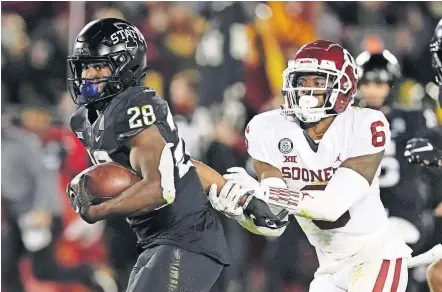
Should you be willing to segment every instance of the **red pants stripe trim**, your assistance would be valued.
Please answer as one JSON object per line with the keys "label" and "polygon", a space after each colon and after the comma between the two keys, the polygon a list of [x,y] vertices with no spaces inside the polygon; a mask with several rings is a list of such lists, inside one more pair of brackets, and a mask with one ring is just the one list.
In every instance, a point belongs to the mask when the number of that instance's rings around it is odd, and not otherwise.
{"label": "red pants stripe trim", "polygon": [[391,292],[396,292],[398,287],[400,278],[402,262],[402,258],[398,258],[400,259],[396,259],[395,269],[394,272],[394,276],[392,284]]}
{"label": "red pants stripe trim", "polygon": [[[383,260],[380,270],[373,289],[373,292],[382,292],[388,275],[388,271],[390,266],[391,261],[387,260]],[[399,284],[401,272],[402,262],[402,258],[398,258],[395,262],[395,266],[393,279],[392,281],[391,292],[397,292],[397,291]]]}
{"label": "red pants stripe trim", "polygon": [[374,292],[382,292],[388,274],[388,270],[390,265],[390,261],[388,260],[383,260],[383,262],[381,266],[381,268],[374,286],[373,291]]}

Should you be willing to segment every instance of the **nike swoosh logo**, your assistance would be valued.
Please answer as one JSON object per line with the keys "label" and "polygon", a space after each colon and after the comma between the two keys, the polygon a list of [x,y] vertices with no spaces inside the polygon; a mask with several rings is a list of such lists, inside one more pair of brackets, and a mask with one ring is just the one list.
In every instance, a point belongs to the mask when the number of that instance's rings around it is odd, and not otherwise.
{"label": "nike swoosh logo", "polygon": [[418,148],[415,149],[411,151],[412,153],[421,152],[428,151],[432,151],[434,149],[432,145],[426,145],[426,146]]}
{"label": "nike swoosh logo", "polygon": [[102,136],[99,136],[95,137],[95,142],[98,142],[101,137]]}

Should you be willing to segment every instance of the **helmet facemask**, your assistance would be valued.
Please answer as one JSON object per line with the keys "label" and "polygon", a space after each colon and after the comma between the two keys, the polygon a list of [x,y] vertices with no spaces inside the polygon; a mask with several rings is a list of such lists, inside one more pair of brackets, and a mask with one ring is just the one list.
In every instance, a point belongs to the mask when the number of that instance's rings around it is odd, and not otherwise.
{"label": "helmet facemask", "polygon": [[[118,75],[125,66],[130,61],[130,57],[127,56],[125,52],[117,52],[104,56],[72,56],[68,57],[69,71],[70,75],[68,78],[68,87],[72,96],[74,103],[80,106],[90,104],[110,98],[118,94],[124,90],[126,86]],[[83,78],[82,75],[84,68],[92,64],[97,64],[108,67],[111,72],[111,76],[90,78]],[[99,85],[104,84],[103,87]]]}
{"label": "helmet facemask", "polygon": [[[338,93],[346,93],[350,89],[344,90],[341,87],[343,74],[335,70],[321,69],[311,66],[299,66],[295,67],[294,62],[290,60],[289,66],[283,73],[283,87],[282,91],[285,98],[285,103],[282,109],[282,113],[286,115],[295,115],[301,121],[305,123],[313,123],[329,116],[338,114],[333,110]],[[299,78],[306,75],[317,75],[319,82],[315,82],[315,87],[305,87],[299,82]],[[318,106],[319,102],[318,97],[321,93],[324,101],[322,105]]]}
{"label": "helmet facemask", "polygon": [[432,54],[432,66],[436,73],[436,83],[440,86],[442,86],[442,51],[440,46],[440,42],[441,41],[437,40],[430,44],[430,50]]}

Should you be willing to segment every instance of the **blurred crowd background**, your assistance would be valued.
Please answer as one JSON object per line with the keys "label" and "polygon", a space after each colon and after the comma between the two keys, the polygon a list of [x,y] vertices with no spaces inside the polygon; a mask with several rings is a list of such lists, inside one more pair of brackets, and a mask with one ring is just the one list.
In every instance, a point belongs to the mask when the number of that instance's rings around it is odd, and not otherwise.
{"label": "blurred crowd background", "polygon": [[[51,182],[45,174],[46,187],[41,191],[46,198],[46,206],[29,205],[29,211],[41,229],[52,225],[52,240],[44,254],[39,253],[39,247],[12,247],[20,261],[18,269],[27,291],[92,291],[74,279],[60,276],[57,283],[51,276],[57,269],[78,267],[86,264],[108,272],[123,292],[130,270],[136,259],[135,238],[123,218],[92,225],[84,224],[72,210],[65,196],[65,183],[89,165],[88,155],[74,134],[70,133],[68,122],[75,108],[66,86],[66,59],[76,35],[87,22],[104,17],[122,18],[136,25],[144,35],[148,45],[147,59],[151,69],[144,85],[154,88],[170,104],[181,134],[192,157],[205,162],[220,173],[233,166],[250,168],[243,137],[244,126],[255,114],[278,107],[284,102],[281,94],[282,72],[298,48],[307,42],[321,38],[339,42],[355,56],[365,50],[377,52],[387,48],[398,58],[403,78],[394,92],[394,103],[404,108],[428,110],[427,127],[436,127],[442,123],[442,113],[436,102],[438,89],[432,82],[434,78],[428,46],[435,27],[442,16],[442,2],[179,2],[29,2],[1,2],[1,64],[2,140],[6,137],[18,142],[12,145],[12,153],[20,151],[19,142],[24,142],[32,150],[22,149],[27,153],[43,153],[43,163],[35,166],[41,176],[43,168],[56,173]],[[308,285],[318,264],[314,252],[297,224],[291,224],[281,238],[273,240],[251,235],[234,222],[225,219],[225,226],[235,264],[224,271],[214,291],[226,292],[245,291],[308,291]],[[11,169],[2,144],[2,283],[17,273],[4,262],[5,254],[13,257],[3,240],[17,228],[8,224],[8,202],[14,196],[13,180],[18,177]],[[427,291],[423,268],[410,271],[409,291]],[[30,155],[24,155],[22,167],[31,170],[30,162],[36,159]],[[425,251],[426,243],[421,243],[414,253]],[[30,205],[26,196],[17,203]],[[24,222],[18,228],[22,231],[27,229]],[[429,215],[434,206],[428,202]]]}

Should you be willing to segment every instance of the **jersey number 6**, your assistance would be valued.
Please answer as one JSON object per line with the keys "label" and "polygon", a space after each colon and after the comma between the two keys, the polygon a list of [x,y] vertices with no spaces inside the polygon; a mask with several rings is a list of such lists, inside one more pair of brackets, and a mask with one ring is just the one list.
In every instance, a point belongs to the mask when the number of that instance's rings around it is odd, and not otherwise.
{"label": "jersey number 6", "polygon": [[[142,125],[148,126],[152,125],[156,120],[156,118],[152,105],[145,105],[140,108],[141,107],[133,107],[128,109],[127,112],[128,115],[132,115],[130,119],[129,120],[129,125],[130,129],[138,128],[144,126]],[[141,113],[142,117],[140,118],[139,119]]]}
{"label": "jersey number 6", "polygon": [[[381,147],[385,145],[386,139],[385,133],[382,128],[384,125],[384,123],[383,122],[379,120],[372,123],[370,129],[371,127],[372,139],[372,145],[375,147]],[[380,130],[377,128],[381,128]]]}

